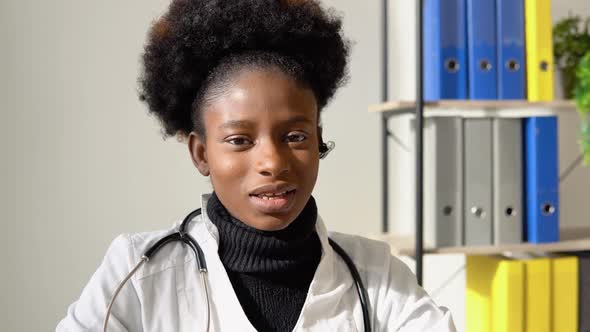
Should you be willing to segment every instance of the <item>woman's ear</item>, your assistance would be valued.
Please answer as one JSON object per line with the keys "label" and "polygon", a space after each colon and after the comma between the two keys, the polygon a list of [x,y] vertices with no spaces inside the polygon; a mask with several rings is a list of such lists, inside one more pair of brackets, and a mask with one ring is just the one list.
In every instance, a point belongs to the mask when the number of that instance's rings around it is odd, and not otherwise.
{"label": "woman's ear", "polygon": [[188,146],[192,161],[195,166],[203,176],[210,176],[209,167],[207,157],[206,145],[203,138],[202,138],[194,132],[191,132],[188,137]]}

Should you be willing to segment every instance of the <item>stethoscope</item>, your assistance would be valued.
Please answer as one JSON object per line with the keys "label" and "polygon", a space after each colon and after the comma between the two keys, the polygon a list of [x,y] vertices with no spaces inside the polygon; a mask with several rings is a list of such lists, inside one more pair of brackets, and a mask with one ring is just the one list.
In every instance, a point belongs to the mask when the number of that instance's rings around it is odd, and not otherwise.
{"label": "stethoscope", "polygon": [[[114,302],[119,293],[128,280],[135,274],[143,264],[148,262],[159,250],[167,244],[172,242],[179,241],[187,245],[194,252],[201,281],[203,285],[207,305],[206,310],[206,327],[205,331],[209,332],[210,324],[210,308],[209,291],[207,279],[207,266],[204,254],[201,248],[197,242],[187,231],[188,224],[197,216],[201,214],[201,208],[195,210],[186,216],[177,231],[164,237],[158,241],[147,250],[136,265],[117,287],[109,303],[103,323],[103,332],[107,332],[108,321],[111,313]],[[369,305],[368,296],[359,273],[351,258],[347,254],[344,249],[331,239],[328,239],[330,244],[333,249],[345,262],[353,278],[361,305],[365,331],[370,332],[371,328],[368,307]],[[320,155],[322,159],[334,148],[334,142],[328,142],[328,144],[323,143],[320,147]]]}

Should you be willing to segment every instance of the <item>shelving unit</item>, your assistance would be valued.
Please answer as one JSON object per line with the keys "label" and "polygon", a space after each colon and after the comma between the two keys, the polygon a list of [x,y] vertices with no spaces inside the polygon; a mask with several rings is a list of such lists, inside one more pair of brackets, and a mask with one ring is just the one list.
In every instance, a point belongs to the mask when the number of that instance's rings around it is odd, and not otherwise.
{"label": "shelving unit", "polygon": [[[422,78],[424,57],[423,50],[423,15],[417,15],[416,26],[417,32],[416,95],[417,101],[389,101],[388,94],[388,0],[382,0],[382,87],[381,94],[382,103],[368,107],[370,112],[379,114],[381,118],[381,141],[382,223],[382,235],[372,237],[391,243],[393,254],[414,256],[416,264],[416,275],[418,283],[422,284],[422,265],[423,253],[499,254],[509,252],[557,252],[590,250],[590,231],[585,238],[571,239],[549,244],[521,244],[506,246],[493,246],[438,248],[424,248],[423,237],[423,194],[424,190],[423,179],[423,132],[424,118],[433,117],[450,117],[473,118],[491,117],[502,118],[520,118],[544,116],[552,116],[575,111],[575,104],[568,100],[545,102],[530,102],[526,100],[444,100],[433,102],[425,102]],[[392,135],[388,128],[388,119],[405,114],[414,114],[415,125],[416,197],[416,207],[415,234],[411,237],[403,237],[389,233],[389,187],[389,139]],[[423,13],[423,0],[417,0],[417,13]]]}
{"label": "shelving unit", "polygon": [[[436,117],[488,118],[520,118],[544,116],[553,116],[569,113],[576,111],[575,103],[570,100],[560,100],[545,102],[531,102],[524,100],[443,100],[434,102],[424,102],[422,113],[423,118]],[[383,223],[384,234],[371,237],[390,243],[393,255],[404,255],[416,258],[417,266],[421,263],[421,254],[448,254],[452,253],[473,254],[494,254],[532,252],[557,252],[590,250],[590,231],[574,234],[577,238],[549,244],[533,244],[527,243],[512,245],[494,246],[431,248],[424,248],[417,236],[407,237],[388,234],[387,219],[384,218]],[[385,127],[382,133],[382,143],[386,148],[390,133],[387,128],[387,122],[390,118],[402,115],[415,115],[418,104],[413,101],[390,101],[379,104],[369,106],[368,112],[381,114]],[[382,169],[384,180],[389,178],[388,170],[389,160],[388,150],[383,150]],[[388,198],[388,185],[383,186],[383,197]],[[422,195],[423,189],[417,186],[418,195]],[[416,224],[424,222],[417,219]],[[388,215],[387,211],[383,211],[384,216]],[[579,234],[586,234],[580,239]],[[389,201],[384,199],[383,203]],[[416,153],[420,153],[417,148]],[[388,207],[384,206],[384,210]]]}
{"label": "shelving unit", "polygon": [[[546,102],[530,102],[526,100],[445,100],[430,102],[424,100],[424,85],[422,81],[424,68],[423,39],[423,0],[416,1],[417,12],[416,19],[417,42],[416,49],[417,61],[415,70],[416,76],[416,101],[392,101],[388,96],[388,9],[388,0],[382,0],[382,48],[382,75],[381,103],[368,108],[369,112],[379,116],[381,121],[381,174],[382,234],[368,237],[390,243],[392,254],[414,257],[415,263],[415,271],[418,284],[423,285],[423,254],[492,255],[516,258],[524,256],[551,256],[562,253],[567,254],[585,252],[590,252],[590,227],[560,229],[560,241],[551,243],[526,243],[494,245],[446,247],[432,248],[424,245],[424,161],[423,157],[424,145],[423,137],[425,118],[440,117],[475,118],[521,118],[551,116],[570,114],[576,110],[574,102],[567,100],[561,100]],[[399,138],[390,131],[389,121],[392,117],[403,116],[413,117],[411,125],[415,135],[413,150],[415,162],[415,226],[413,235],[403,236],[389,232],[389,187],[390,173],[389,139],[392,138],[401,144]],[[467,269],[466,263],[459,271]],[[404,210],[412,207],[403,205]],[[403,164],[403,170],[407,169],[407,165]]]}
{"label": "shelving unit", "polygon": [[[575,103],[570,100],[560,100],[545,102],[531,102],[524,100],[443,100],[434,102],[424,102],[423,117],[451,117],[474,118],[492,117],[499,118],[520,118],[544,116],[553,116],[569,113],[576,111]],[[560,242],[540,244],[525,243],[508,245],[466,246],[457,247],[431,248],[426,247],[421,250],[421,254],[470,254],[491,255],[511,253],[542,252],[557,252],[590,251],[590,228],[586,229],[562,230]],[[372,113],[380,113],[385,120],[397,116],[408,114],[415,114],[417,103],[412,101],[391,101],[369,106],[368,111]],[[390,243],[393,255],[418,256],[415,244],[417,242],[413,236],[399,236],[385,232],[384,234],[369,237]],[[389,155],[385,152],[383,165],[389,165]],[[387,141],[390,134],[387,130],[382,135],[382,140]],[[388,187],[384,186],[384,196],[388,196]],[[386,167],[383,172],[388,172]]]}

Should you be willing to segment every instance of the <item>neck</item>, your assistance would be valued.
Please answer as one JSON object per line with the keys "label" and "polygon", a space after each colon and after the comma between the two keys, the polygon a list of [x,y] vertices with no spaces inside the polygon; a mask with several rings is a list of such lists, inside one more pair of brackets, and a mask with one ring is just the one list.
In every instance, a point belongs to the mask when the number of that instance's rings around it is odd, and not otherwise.
{"label": "neck", "polygon": [[207,212],[209,217],[219,230],[220,239],[218,252],[225,267],[228,271],[237,272],[270,274],[279,273],[289,273],[312,267],[315,271],[321,255],[321,245],[315,229],[318,209],[312,196],[299,216],[285,229],[277,231],[262,231],[249,226],[231,215],[219,200],[214,192],[207,204]]}

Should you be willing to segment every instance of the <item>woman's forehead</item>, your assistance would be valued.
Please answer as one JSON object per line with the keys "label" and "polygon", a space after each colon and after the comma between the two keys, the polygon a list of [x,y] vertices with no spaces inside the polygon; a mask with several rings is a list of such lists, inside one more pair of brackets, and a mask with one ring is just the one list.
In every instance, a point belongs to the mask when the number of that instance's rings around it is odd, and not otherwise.
{"label": "woman's forehead", "polygon": [[204,117],[214,119],[218,122],[230,122],[237,123],[247,121],[264,121],[268,120],[282,122],[316,122],[317,116],[317,102],[311,89],[304,87],[289,76],[277,70],[248,70],[236,75],[225,87],[225,91],[209,102],[206,108],[211,116]]}

